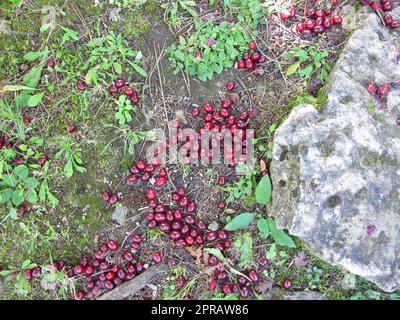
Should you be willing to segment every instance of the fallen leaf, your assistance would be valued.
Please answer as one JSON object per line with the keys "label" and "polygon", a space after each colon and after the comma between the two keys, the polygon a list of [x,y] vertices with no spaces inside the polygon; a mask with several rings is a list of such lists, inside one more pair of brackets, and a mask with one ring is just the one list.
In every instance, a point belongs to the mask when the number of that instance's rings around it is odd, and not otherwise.
{"label": "fallen leaf", "polygon": [[265,161],[264,162],[261,158],[260,163],[260,168],[261,172],[265,172],[267,167]]}
{"label": "fallen leaf", "polygon": [[258,75],[260,76],[264,74],[264,69],[262,67],[258,67],[254,69],[253,74]]}
{"label": "fallen leaf", "polygon": [[233,102],[236,102],[240,100],[240,97],[238,93],[234,92],[228,92],[228,94],[230,98]]}
{"label": "fallen leaf", "polygon": [[236,213],[236,210],[229,208],[225,210],[225,213],[229,215],[232,215]]}
{"label": "fallen leaf", "polygon": [[298,255],[294,258],[294,262],[297,267],[303,267],[303,268],[308,266],[309,262],[309,258],[307,256],[305,252],[302,251],[297,254]]}
{"label": "fallen leaf", "polygon": [[256,287],[257,291],[258,291],[262,294],[264,294],[272,290],[274,282],[273,280],[267,279],[260,282],[259,283]]}
{"label": "fallen leaf", "polygon": [[187,249],[192,256],[196,258],[196,265],[199,266],[201,265],[201,258],[203,254],[201,246],[196,249],[191,247],[188,247]]}

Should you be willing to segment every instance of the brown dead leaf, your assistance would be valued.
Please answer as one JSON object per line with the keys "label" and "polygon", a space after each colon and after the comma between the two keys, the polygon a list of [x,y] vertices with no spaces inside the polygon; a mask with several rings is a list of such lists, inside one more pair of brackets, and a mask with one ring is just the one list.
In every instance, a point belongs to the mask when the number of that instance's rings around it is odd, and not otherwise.
{"label": "brown dead leaf", "polygon": [[260,76],[264,74],[264,69],[262,67],[258,67],[254,69],[253,74]]}
{"label": "brown dead leaf", "polygon": [[187,249],[190,254],[194,257],[196,258],[196,265],[199,266],[201,265],[201,258],[203,254],[201,246],[196,249],[191,247],[188,247]]}
{"label": "brown dead leaf", "polygon": [[225,213],[231,215],[231,214],[235,214],[236,212],[237,211],[229,208],[225,210]]}
{"label": "brown dead leaf", "polygon": [[261,172],[265,172],[267,167],[265,161],[261,159],[260,162],[260,168]]}
{"label": "brown dead leaf", "polygon": [[238,93],[232,92],[228,92],[228,94],[230,98],[234,103],[240,100],[240,97]]}
{"label": "brown dead leaf", "polygon": [[208,251],[204,251],[206,252],[203,252],[203,262],[205,265],[209,265],[208,264],[209,255],[210,255]]}
{"label": "brown dead leaf", "polygon": [[309,259],[305,252],[302,251],[298,253],[294,259],[294,262],[297,267],[307,267],[309,263]]}
{"label": "brown dead leaf", "polygon": [[99,236],[97,233],[94,237],[93,242],[95,244],[97,244],[99,240]]}
{"label": "brown dead leaf", "polygon": [[268,279],[266,279],[262,281],[256,286],[256,290],[260,292],[262,294],[264,294],[272,290],[274,282],[275,281]]}

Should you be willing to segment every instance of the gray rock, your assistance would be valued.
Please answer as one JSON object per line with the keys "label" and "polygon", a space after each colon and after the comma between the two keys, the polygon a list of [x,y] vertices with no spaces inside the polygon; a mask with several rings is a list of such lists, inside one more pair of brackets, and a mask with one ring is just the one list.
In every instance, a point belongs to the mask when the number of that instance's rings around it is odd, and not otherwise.
{"label": "gray rock", "polygon": [[311,291],[309,292],[298,292],[293,294],[287,295],[284,296],[284,300],[327,300],[326,296],[319,292]]}
{"label": "gray rock", "polygon": [[118,224],[122,225],[124,224],[129,211],[129,209],[125,207],[116,207],[112,215],[112,219],[118,223]]}
{"label": "gray rock", "polygon": [[400,79],[400,66],[397,62],[397,48],[400,38],[400,33],[383,27],[376,15],[372,14],[365,21],[351,36],[331,76],[326,92],[328,99],[325,108],[319,114],[313,106],[301,105],[294,109],[288,118],[278,129],[275,134],[271,176],[274,188],[273,199],[269,211],[276,218],[278,225],[298,237],[317,255],[324,260],[375,283],[384,290],[390,292],[400,287],[400,128],[395,122],[400,113],[400,90],[392,90],[389,95],[386,109],[380,110],[374,106],[375,101],[364,88],[370,80],[380,84]]}

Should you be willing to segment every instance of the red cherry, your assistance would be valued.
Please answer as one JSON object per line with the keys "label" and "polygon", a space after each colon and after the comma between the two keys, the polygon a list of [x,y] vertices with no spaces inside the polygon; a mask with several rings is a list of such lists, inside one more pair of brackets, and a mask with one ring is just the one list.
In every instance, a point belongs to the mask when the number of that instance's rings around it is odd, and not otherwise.
{"label": "red cherry", "polygon": [[230,99],[226,99],[222,101],[222,108],[227,109],[231,108],[233,104],[233,101]]}
{"label": "red cherry", "polygon": [[214,279],[212,280],[211,281],[209,286],[209,290],[213,291],[215,290],[217,285],[217,281]]}
{"label": "red cherry", "polygon": [[377,92],[378,88],[376,84],[372,82],[368,83],[367,87],[367,91],[371,94],[375,94]]}
{"label": "red cherry", "polygon": [[212,113],[214,109],[213,105],[212,105],[208,103],[206,103],[203,107],[206,112],[208,113]]}
{"label": "red cherry", "polygon": [[196,51],[195,54],[196,59],[197,58],[201,58],[202,56],[202,52],[200,51]]}
{"label": "red cherry", "polygon": [[290,278],[285,278],[283,282],[283,287],[286,289],[290,289],[292,286],[292,282]]}
{"label": "red cherry", "polygon": [[306,27],[304,23],[302,22],[300,22],[296,24],[296,31],[300,33],[304,31]]}
{"label": "red cherry", "polygon": [[79,80],[76,85],[76,89],[79,91],[83,91],[87,88],[87,84],[83,81]]}
{"label": "red cherry", "polygon": [[226,89],[229,91],[233,91],[235,89],[236,85],[234,82],[228,82],[226,86]]}
{"label": "red cherry", "polygon": [[315,26],[315,22],[312,20],[308,20],[307,22],[306,20],[305,27],[309,30],[313,30]]}
{"label": "red cherry", "polygon": [[194,117],[198,117],[200,115],[201,111],[199,108],[194,108],[192,111],[192,116]]}
{"label": "red cherry", "polygon": [[253,41],[249,43],[248,48],[251,50],[255,50],[257,46],[256,47],[256,43],[257,42]]}
{"label": "red cherry", "polygon": [[24,276],[26,280],[31,281],[33,277],[33,271],[32,269],[28,269],[24,271]]}
{"label": "red cherry", "polygon": [[253,62],[257,63],[258,62],[261,55],[259,53],[255,52],[256,53],[252,53],[250,56],[250,58]]}
{"label": "red cherry", "polygon": [[186,283],[186,279],[181,275],[176,279],[176,283],[178,288],[182,288],[185,284]]}
{"label": "red cherry", "polygon": [[160,176],[162,177],[157,177],[156,180],[156,184],[159,188],[160,187],[164,186],[167,182],[167,181],[166,177]]}
{"label": "red cherry", "polygon": [[386,84],[381,85],[378,89],[378,94],[383,95],[381,96],[386,96],[390,91],[391,90],[390,85]]}
{"label": "red cherry", "polygon": [[113,85],[109,87],[109,93],[112,94],[117,93],[118,92],[118,88],[114,85]]}
{"label": "red cherry", "polygon": [[387,14],[383,17],[386,27],[387,26],[391,26],[393,22],[393,17],[391,15]]}
{"label": "red cherry", "polygon": [[118,77],[115,81],[115,84],[116,88],[120,89],[121,88],[125,86],[126,84],[126,80],[119,78]]}
{"label": "red cherry", "polygon": [[153,261],[157,264],[161,263],[162,261],[162,256],[160,252],[155,252],[153,255]]}
{"label": "red cherry", "polygon": [[332,23],[336,25],[338,25],[342,24],[342,17],[336,14],[335,13],[332,17]]}
{"label": "red cherry", "polygon": [[118,195],[115,194],[111,196],[109,202],[110,205],[114,205],[117,201],[118,203],[119,198]]}
{"label": "red cherry", "polygon": [[248,275],[252,282],[255,283],[259,281],[259,277],[258,273],[254,270],[252,270],[248,273],[250,274]]}
{"label": "red cherry", "polygon": [[129,97],[135,94],[135,90],[131,87],[126,87],[124,91],[125,93],[125,95],[129,96]]}
{"label": "red cherry", "polygon": [[53,59],[49,59],[47,62],[47,66],[54,69],[56,64],[54,60]]}
{"label": "red cherry", "polygon": [[71,134],[77,131],[77,126],[74,124],[69,124],[67,128],[67,131]]}
{"label": "red cherry", "polygon": [[107,243],[107,245],[108,249],[112,251],[116,251],[119,247],[119,243],[115,241],[110,239]]}
{"label": "red cherry", "polygon": [[146,196],[147,194],[147,198],[151,200],[156,198],[157,194],[155,190],[153,188],[149,188],[147,191]]}

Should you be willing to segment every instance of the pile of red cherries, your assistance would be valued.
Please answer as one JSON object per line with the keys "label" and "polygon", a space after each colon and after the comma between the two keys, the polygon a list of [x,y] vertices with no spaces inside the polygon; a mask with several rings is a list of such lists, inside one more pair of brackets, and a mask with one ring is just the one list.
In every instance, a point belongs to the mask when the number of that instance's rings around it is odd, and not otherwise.
{"label": "pile of red cherries", "polygon": [[236,62],[236,68],[239,69],[243,69],[254,70],[257,66],[259,64],[265,63],[266,59],[266,57],[259,52],[257,50],[257,46],[255,41],[253,41],[248,44],[248,47],[249,51],[244,53],[243,52],[242,58]]}
{"label": "pile of red cherries", "polygon": [[[330,6],[325,8],[311,8],[307,10],[306,14],[307,20],[296,24],[296,31],[300,33],[302,37],[307,37],[313,34],[321,34],[325,32],[333,26],[331,25],[342,25],[342,17],[334,12],[333,14],[333,10]],[[331,0],[332,7],[338,6],[338,1]]]}
{"label": "pile of red cherries", "polygon": [[139,101],[139,99],[137,91],[132,87],[127,85],[127,81],[126,80],[121,78],[117,78],[114,82],[114,84],[109,87],[109,93],[112,94],[122,93],[126,95],[135,106]]}

